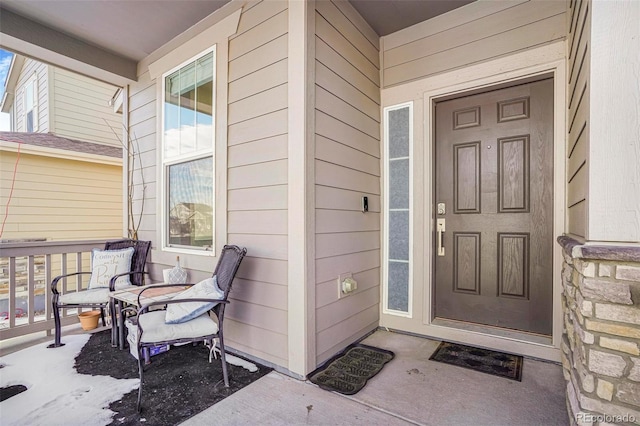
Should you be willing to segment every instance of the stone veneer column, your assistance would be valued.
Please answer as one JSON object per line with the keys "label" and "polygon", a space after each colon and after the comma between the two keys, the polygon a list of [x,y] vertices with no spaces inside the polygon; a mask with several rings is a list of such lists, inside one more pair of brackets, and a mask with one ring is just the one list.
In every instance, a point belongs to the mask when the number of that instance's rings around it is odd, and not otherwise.
{"label": "stone veneer column", "polygon": [[558,238],[558,243],[563,247],[564,261],[562,274],[563,286],[562,298],[564,321],[562,345],[562,360],[564,377],[567,381],[567,406],[571,424],[640,424],[640,247],[604,246],[581,245],[575,240],[564,236]]}

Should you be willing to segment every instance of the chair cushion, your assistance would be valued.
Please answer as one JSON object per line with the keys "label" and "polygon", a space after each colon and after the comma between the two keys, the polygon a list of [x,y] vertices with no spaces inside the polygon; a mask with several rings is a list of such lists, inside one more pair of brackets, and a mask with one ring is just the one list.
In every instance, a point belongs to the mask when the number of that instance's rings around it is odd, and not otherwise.
{"label": "chair cushion", "polygon": [[75,292],[65,294],[60,296],[58,303],[61,304],[106,304],[109,300],[109,288],[98,288],[96,289],[91,289]]}
{"label": "chair cushion", "polygon": [[151,311],[138,316],[139,325],[142,329],[142,336],[141,341],[144,343],[150,343],[171,341],[186,338],[197,338],[206,336],[215,335],[218,331],[218,324],[206,313],[187,322],[176,324],[165,324],[165,311]]}
{"label": "chair cushion", "polygon": [[[185,302],[181,303],[167,304],[165,323],[170,324],[177,324],[189,321],[201,315],[214,307],[218,303],[214,302]],[[213,276],[194,285],[173,297],[173,299],[205,298],[220,299],[224,298],[224,292],[217,286],[217,277]]]}
{"label": "chair cushion", "polygon": [[[115,275],[131,271],[131,263],[134,252],[134,247],[117,250],[106,250],[92,249],[92,271],[89,286],[90,289],[101,288],[109,288],[109,281]],[[115,289],[120,289],[131,285],[130,276],[124,276],[117,279],[115,285]]]}

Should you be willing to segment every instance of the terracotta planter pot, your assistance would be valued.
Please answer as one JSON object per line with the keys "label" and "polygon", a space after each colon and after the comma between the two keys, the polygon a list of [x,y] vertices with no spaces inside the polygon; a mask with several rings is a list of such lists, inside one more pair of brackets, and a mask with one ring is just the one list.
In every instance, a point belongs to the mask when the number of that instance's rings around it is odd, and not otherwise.
{"label": "terracotta planter pot", "polygon": [[100,315],[100,310],[93,310],[91,311],[83,312],[78,315],[82,328],[87,331],[97,328]]}

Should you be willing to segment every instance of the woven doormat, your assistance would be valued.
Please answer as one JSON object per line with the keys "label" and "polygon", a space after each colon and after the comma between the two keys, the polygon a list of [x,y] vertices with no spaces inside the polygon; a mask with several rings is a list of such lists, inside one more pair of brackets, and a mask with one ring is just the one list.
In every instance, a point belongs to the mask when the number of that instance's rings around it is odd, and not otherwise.
{"label": "woven doormat", "polygon": [[381,371],[384,365],[394,358],[394,353],[390,351],[361,344],[353,344],[348,347],[342,352],[329,360],[320,367],[311,373],[308,377],[311,382],[326,390],[338,392],[347,395],[352,395],[358,392],[366,385],[367,381]]}
{"label": "woven doormat", "polygon": [[442,342],[429,359],[432,360],[467,368],[485,373],[507,378],[514,380],[521,381],[523,360],[522,356],[513,355],[484,349],[446,342]]}

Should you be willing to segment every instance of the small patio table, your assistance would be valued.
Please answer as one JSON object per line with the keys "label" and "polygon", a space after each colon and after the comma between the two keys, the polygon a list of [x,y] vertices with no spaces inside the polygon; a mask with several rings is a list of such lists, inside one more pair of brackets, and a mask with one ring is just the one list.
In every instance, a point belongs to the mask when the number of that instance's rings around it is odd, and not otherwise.
{"label": "small patio table", "polygon": [[[124,333],[124,311],[127,304],[136,311],[144,305],[153,302],[160,302],[172,299],[178,293],[188,288],[190,286],[165,287],[161,287],[164,283],[154,284],[121,290],[114,291],[109,294],[113,308],[111,312],[112,336],[112,347],[119,346],[119,349],[124,349],[124,342],[125,338]],[[145,289],[149,289],[140,298],[139,295]]]}

